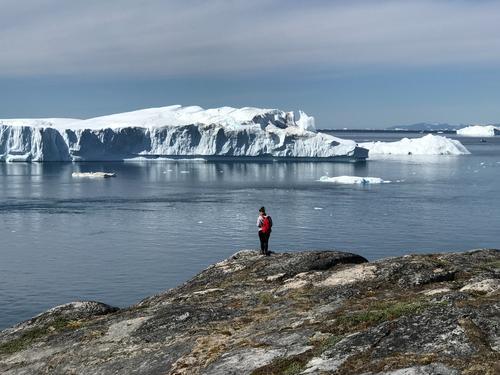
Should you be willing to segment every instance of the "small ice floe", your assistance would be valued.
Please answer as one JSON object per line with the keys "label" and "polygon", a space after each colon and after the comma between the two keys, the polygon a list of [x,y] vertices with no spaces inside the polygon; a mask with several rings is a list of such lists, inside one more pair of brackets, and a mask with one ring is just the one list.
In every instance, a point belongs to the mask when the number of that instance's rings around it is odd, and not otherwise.
{"label": "small ice floe", "polygon": [[323,208],[321,207],[314,207],[314,210],[323,210]]}
{"label": "small ice floe", "polygon": [[203,221],[198,221],[198,224],[203,224]]}
{"label": "small ice floe", "polygon": [[73,172],[72,175],[73,178],[103,178],[116,177],[116,173],[100,172]]}
{"label": "small ice floe", "polygon": [[341,176],[333,177],[323,176],[318,180],[321,182],[325,182],[337,184],[359,184],[363,185],[370,184],[376,184],[389,183],[392,181],[384,180],[378,177],[369,177],[347,176]]}
{"label": "small ice floe", "polygon": [[190,171],[184,170],[180,171],[181,174],[186,174],[190,173]]}

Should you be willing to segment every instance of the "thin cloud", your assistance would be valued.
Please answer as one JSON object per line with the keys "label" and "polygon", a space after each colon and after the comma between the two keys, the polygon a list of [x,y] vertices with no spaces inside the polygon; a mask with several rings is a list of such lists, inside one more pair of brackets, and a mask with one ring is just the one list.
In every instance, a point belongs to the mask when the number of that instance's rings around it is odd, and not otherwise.
{"label": "thin cloud", "polygon": [[358,1],[342,2],[265,0],[247,1],[141,1],[135,0],[105,1],[26,0],[22,1],[4,0],[0,6],[0,76],[100,74],[155,76],[165,77],[248,72],[267,72],[285,69],[315,68],[322,69],[375,65],[402,67],[447,65],[500,64],[500,3],[485,1]]}

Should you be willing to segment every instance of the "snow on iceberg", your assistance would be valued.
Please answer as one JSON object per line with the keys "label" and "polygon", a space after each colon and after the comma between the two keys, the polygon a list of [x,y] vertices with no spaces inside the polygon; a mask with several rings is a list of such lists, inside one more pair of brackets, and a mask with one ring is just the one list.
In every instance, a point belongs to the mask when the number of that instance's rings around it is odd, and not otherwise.
{"label": "snow on iceberg", "polygon": [[305,130],[311,131],[315,131],[315,121],[314,117],[310,116],[308,116],[305,112],[301,111],[299,111],[299,117],[296,121],[296,125]]}
{"label": "snow on iceberg", "polygon": [[445,137],[429,134],[419,138],[410,139],[408,138],[404,138],[399,141],[391,142],[380,142],[382,141],[361,143],[358,145],[369,150],[369,156],[376,155],[459,155],[470,154],[470,152],[457,140],[450,139]]}
{"label": "snow on iceberg", "polygon": [[500,135],[500,127],[496,127],[492,125],[475,125],[456,130],[458,135],[476,137],[492,137],[496,135]]}
{"label": "snow on iceberg", "polygon": [[196,106],[184,107],[176,105],[165,107],[147,109],[83,120],[69,119],[22,119],[0,120],[0,161],[107,161],[140,158],[153,159],[165,157],[215,157],[325,158],[340,160],[364,160],[368,154],[367,150],[357,146],[354,141],[341,139],[328,134],[315,132],[313,118],[300,111],[297,120],[292,112],[285,112],[277,109],[241,108],[224,107],[205,110]]}
{"label": "snow on iceberg", "polygon": [[82,120],[71,118],[42,118],[38,119],[0,119],[0,125],[22,126],[41,127],[63,127],[68,124],[73,123],[77,121],[81,121]]}
{"label": "snow on iceberg", "polygon": [[325,182],[337,184],[363,184],[361,185],[370,184],[375,184],[390,183],[391,181],[381,179],[383,178],[373,177],[369,177],[347,176],[339,176],[335,177],[323,176],[318,180],[321,182]]}

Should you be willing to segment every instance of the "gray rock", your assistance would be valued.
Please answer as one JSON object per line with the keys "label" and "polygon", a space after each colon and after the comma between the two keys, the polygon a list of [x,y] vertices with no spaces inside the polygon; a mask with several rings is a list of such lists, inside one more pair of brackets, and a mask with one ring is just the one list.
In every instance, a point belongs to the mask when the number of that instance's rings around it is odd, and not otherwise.
{"label": "gray rock", "polygon": [[500,277],[500,252],[496,250],[477,250],[472,252],[405,256],[368,263],[359,255],[333,251],[312,251],[274,254],[266,258],[253,251],[242,251],[210,267],[181,286],[147,298],[137,304],[121,310],[96,302],[78,302],[60,306],[0,333],[0,374],[246,374],[384,374],[388,375],[425,374],[496,374],[500,369],[500,292],[496,286]]}
{"label": "gray rock", "polygon": [[418,366],[407,368],[391,371],[380,373],[377,375],[458,375],[459,371],[448,367],[440,363],[431,364],[426,366]]}

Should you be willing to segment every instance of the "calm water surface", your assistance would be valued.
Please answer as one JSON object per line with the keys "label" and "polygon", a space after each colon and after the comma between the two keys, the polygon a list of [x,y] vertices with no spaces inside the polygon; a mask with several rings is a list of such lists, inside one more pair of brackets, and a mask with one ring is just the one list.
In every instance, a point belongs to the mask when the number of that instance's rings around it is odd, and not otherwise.
{"label": "calm water surface", "polygon": [[[52,306],[75,300],[98,300],[121,307],[132,304],[147,296],[178,285],[212,263],[222,259],[241,249],[257,247],[258,241],[255,224],[258,208],[265,204],[275,223],[270,245],[275,251],[291,251],[303,249],[335,249],[355,252],[371,259],[410,253],[462,250],[483,247],[499,247],[500,209],[500,137],[483,143],[474,138],[460,138],[473,154],[459,157],[410,157],[369,161],[361,164],[324,163],[209,163],[202,162],[0,164],[0,329],[30,317]],[[332,176],[349,175],[380,177],[393,183],[372,186],[338,185],[317,182],[324,175]],[[71,178],[74,171],[96,171],[117,172],[117,178],[97,180]],[[384,134],[343,133],[342,137],[363,141],[377,139],[394,140],[402,135]]]}

